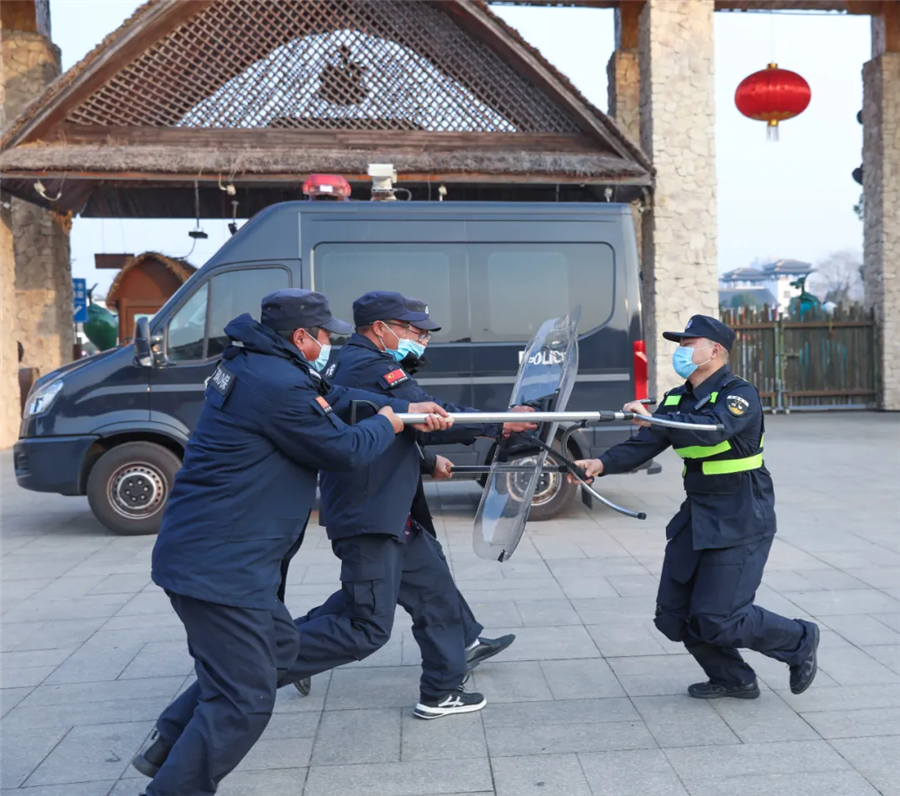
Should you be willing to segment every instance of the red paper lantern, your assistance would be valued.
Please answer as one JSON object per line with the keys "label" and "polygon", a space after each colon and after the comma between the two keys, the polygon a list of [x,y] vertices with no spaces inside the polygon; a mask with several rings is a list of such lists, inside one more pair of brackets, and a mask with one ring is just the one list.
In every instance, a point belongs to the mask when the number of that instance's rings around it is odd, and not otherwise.
{"label": "red paper lantern", "polygon": [[797,116],[808,107],[811,99],[811,89],[806,80],[795,72],[778,68],[777,63],[769,63],[767,68],[750,75],[741,82],[735,91],[735,104],[741,113],[751,119],[767,122],[767,137],[771,140],[778,141],[778,123]]}

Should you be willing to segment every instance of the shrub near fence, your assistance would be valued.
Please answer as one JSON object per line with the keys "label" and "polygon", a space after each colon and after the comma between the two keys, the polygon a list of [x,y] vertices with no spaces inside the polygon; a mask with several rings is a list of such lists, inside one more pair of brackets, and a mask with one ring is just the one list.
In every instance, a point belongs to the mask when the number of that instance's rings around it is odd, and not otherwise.
{"label": "shrub near fence", "polygon": [[721,312],[721,320],[735,330],[737,336],[731,355],[731,370],[755,384],[760,392],[765,407],[772,411],[875,408],[877,399],[877,339],[874,318],[871,311],[856,306],[846,309],[839,307],[829,314],[820,309],[807,310],[802,317],[780,315],[770,307],[726,309]]}

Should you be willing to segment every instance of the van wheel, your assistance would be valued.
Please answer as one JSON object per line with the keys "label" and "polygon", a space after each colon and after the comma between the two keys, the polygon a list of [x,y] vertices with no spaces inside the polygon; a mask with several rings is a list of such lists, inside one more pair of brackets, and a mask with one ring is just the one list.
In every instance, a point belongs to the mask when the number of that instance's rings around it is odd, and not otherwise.
{"label": "van wheel", "polygon": [[159,529],[164,508],[181,463],[179,458],[163,446],[149,442],[130,442],[114,447],[100,458],[91,470],[87,484],[87,495],[92,512],[105,527],[117,534],[125,536],[155,534]]}
{"label": "van wheel", "polygon": [[[579,490],[577,485],[569,484],[565,474],[559,473],[543,473],[540,477],[532,502],[529,517],[529,521],[547,521],[562,513]],[[547,459],[547,464],[560,464],[549,455]]]}

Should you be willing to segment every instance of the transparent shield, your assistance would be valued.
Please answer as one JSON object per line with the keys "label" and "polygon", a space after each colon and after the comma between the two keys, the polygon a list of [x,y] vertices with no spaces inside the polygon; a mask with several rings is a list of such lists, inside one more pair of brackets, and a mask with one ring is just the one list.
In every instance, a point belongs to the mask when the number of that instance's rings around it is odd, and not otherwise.
{"label": "transparent shield", "polygon": [[[519,444],[522,440],[510,440],[500,444],[495,452],[476,516],[473,532],[473,545],[476,555],[486,560],[505,561],[512,556],[524,532],[531,505],[542,479],[541,469],[547,458],[547,451]],[[540,400],[542,411],[565,411],[578,369],[577,329],[581,311],[578,307],[567,316],[548,320],[540,328],[524,352],[510,401],[511,406]],[[544,443],[551,444],[555,438],[558,423],[541,423],[534,435]],[[533,466],[533,472],[504,472],[503,468],[510,465]]]}

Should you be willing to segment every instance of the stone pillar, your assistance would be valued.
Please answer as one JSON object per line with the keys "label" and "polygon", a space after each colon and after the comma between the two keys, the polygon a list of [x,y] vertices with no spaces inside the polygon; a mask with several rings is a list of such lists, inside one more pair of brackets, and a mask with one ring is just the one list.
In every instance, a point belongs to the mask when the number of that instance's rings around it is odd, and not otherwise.
{"label": "stone pillar", "polygon": [[9,206],[9,198],[5,193],[0,196],[0,449],[9,448],[18,437],[20,414],[20,402],[18,372],[18,353],[16,336],[15,295],[15,261],[13,243],[12,218]]}
{"label": "stone pillar", "polygon": [[682,329],[691,314],[718,315],[716,172],[715,168],[713,0],[646,0],[639,23],[640,91],[640,130],[642,149],[650,156],[657,173],[653,207],[643,214],[643,267],[644,313],[650,375],[650,395],[657,397],[680,381],[671,368],[671,345],[661,339],[662,331]]}
{"label": "stone pillar", "polygon": [[640,144],[640,68],[638,50],[639,18],[643,3],[638,0],[632,0],[621,4],[615,11],[615,40],[616,48],[607,64],[608,84],[608,114],[615,120],[617,124],[636,144]]}
{"label": "stone pillar", "polygon": [[[68,227],[70,222],[52,212],[18,199],[11,199],[11,209],[15,258],[16,324],[15,337],[24,347],[24,366],[37,367],[41,376],[71,360],[74,343],[73,304]],[[0,82],[2,113],[0,124],[5,125],[14,118],[60,74],[60,51],[49,39],[49,0],[18,0],[13,3],[6,3],[2,20],[2,78]]]}
{"label": "stone pillar", "polygon": [[863,152],[864,212],[864,273],[866,302],[874,311],[878,332],[880,355],[880,387],[879,403],[882,409],[900,411],[900,10],[887,3],[885,14],[873,17],[873,59],[863,66],[864,103],[863,108],[864,141]]}

